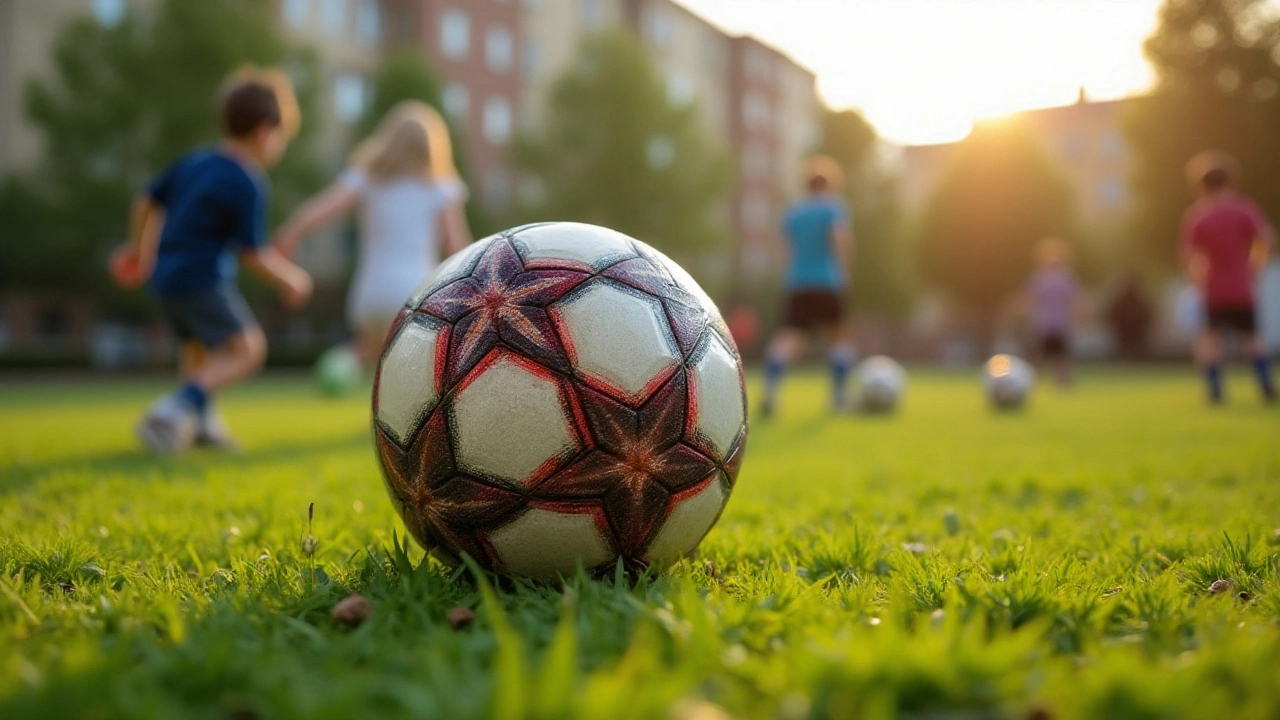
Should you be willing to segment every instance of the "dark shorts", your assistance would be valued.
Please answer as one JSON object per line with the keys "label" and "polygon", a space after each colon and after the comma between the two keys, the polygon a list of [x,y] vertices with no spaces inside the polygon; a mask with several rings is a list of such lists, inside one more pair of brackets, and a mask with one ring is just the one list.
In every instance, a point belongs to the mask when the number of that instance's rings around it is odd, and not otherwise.
{"label": "dark shorts", "polygon": [[791,293],[787,298],[783,325],[803,330],[831,327],[839,324],[843,314],[842,301],[839,292],[819,290],[805,290]]}
{"label": "dark shorts", "polygon": [[158,298],[163,315],[178,338],[183,341],[197,341],[209,348],[219,347],[240,332],[257,327],[257,323],[246,301],[234,285],[227,284],[212,289],[181,296],[162,296]]}
{"label": "dark shorts", "polygon": [[1066,333],[1058,332],[1049,332],[1041,335],[1039,340],[1040,352],[1043,357],[1049,358],[1066,357],[1068,348],[1068,339]]}
{"label": "dark shorts", "polygon": [[1254,333],[1257,327],[1255,310],[1251,308],[1216,309],[1209,308],[1207,312],[1207,325],[1209,329],[1217,331],[1232,330],[1247,333]]}

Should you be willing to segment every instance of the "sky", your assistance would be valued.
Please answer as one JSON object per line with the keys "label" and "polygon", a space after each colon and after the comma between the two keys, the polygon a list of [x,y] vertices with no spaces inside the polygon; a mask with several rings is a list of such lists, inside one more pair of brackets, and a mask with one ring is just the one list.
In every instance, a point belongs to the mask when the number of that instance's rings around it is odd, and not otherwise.
{"label": "sky", "polygon": [[1160,0],[679,0],[685,6],[733,34],[750,34],[782,51],[816,73],[820,95],[831,108],[859,108],[885,139],[906,145],[954,141],[965,136],[975,120],[1027,109],[1073,103],[1082,87],[1090,99],[1113,99],[1145,91],[1152,84],[1153,74],[1142,53],[1142,41],[1154,30]]}

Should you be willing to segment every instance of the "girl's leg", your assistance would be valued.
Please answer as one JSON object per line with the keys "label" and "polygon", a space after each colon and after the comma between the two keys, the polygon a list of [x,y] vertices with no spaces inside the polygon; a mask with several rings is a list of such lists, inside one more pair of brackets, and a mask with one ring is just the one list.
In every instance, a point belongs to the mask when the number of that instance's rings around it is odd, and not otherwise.
{"label": "girl's leg", "polygon": [[1206,328],[1200,332],[1196,345],[1196,352],[1197,360],[1205,376],[1210,403],[1219,404],[1224,400],[1222,376],[1222,360],[1221,335],[1216,329]]}
{"label": "girl's leg", "polygon": [[782,378],[788,365],[793,361],[805,344],[805,336],[801,330],[791,327],[783,327],[771,340],[766,353],[766,380],[765,395],[762,408],[766,415],[771,414],[776,404],[777,394]]}
{"label": "girl's leg", "polygon": [[1249,332],[1246,337],[1247,347],[1263,399],[1268,402],[1276,402],[1277,394],[1272,378],[1269,355],[1256,332]]}

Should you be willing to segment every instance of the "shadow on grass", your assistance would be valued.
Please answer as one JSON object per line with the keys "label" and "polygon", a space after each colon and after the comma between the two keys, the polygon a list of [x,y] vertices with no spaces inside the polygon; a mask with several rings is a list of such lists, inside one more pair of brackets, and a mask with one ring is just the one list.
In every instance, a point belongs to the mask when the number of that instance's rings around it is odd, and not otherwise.
{"label": "shadow on grass", "polygon": [[286,462],[347,452],[364,446],[373,454],[373,446],[367,431],[345,437],[327,438],[309,442],[287,443],[236,453],[199,450],[177,457],[157,457],[140,448],[135,450],[118,450],[96,455],[25,465],[20,464],[0,471],[0,497],[21,493],[47,479],[78,472],[111,473],[144,477],[157,474],[167,480],[192,480],[202,478],[208,470],[232,467],[247,467],[261,463]]}

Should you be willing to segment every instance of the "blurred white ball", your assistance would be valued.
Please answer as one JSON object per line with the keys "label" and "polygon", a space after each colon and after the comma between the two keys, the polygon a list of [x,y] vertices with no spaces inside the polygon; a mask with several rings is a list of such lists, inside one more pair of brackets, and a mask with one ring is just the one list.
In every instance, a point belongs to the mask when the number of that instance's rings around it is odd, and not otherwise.
{"label": "blurred white ball", "polygon": [[906,379],[906,372],[900,364],[887,356],[879,355],[867,358],[859,365],[856,372],[858,408],[868,412],[890,412],[896,408],[905,389]]}
{"label": "blurred white ball", "polygon": [[1036,373],[1029,363],[1015,356],[1004,354],[992,356],[983,366],[983,384],[988,399],[995,408],[1002,409],[1017,409],[1024,405],[1034,385]]}

